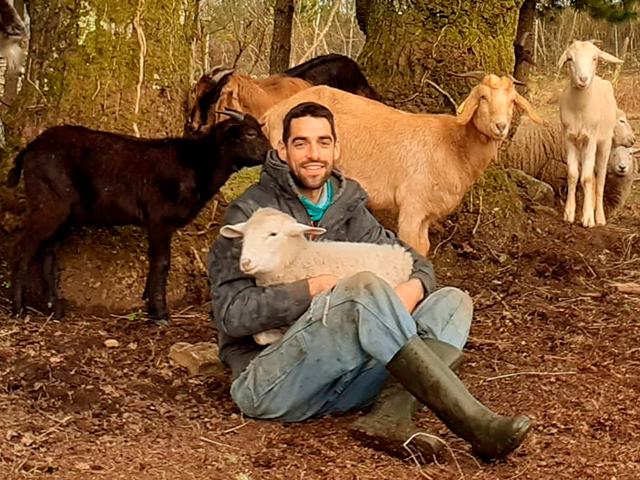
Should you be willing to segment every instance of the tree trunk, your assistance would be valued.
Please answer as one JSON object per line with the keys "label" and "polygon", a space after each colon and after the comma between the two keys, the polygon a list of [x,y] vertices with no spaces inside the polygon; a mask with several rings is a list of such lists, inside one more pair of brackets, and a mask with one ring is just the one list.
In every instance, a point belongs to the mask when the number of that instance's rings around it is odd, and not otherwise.
{"label": "tree trunk", "polygon": [[465,0],[457,2],[445,0],[356,0],[359,25],[364,25],[367,39],[359,59],[365,73],[378,91],[386,93],[388,103],[408,111],[453,112],[453,105],[449,99],[428,82],[432,82],[445,91],[460,105],[472,87],[465,80],[453,77],[449,73],[480,70],[501,75],[513,72],[514,64],[514,41],[519,10],[523,0]]}
{"label": "tree trunk", "polygon": [[[18,91],[18,84],[20,75],[20,71],[9,72],[7,69],[5,72],[5,83],[4,87],[3,100],[5,104],[11,105],[15,99]],[[24,23],[25,15],[25,8],[23,0],[13,0],[13,6]]]}
{"label": "tree trunk", "polygon": [[270,57],[270,74],[281,73],[289,68],[291,45],[291,39],[294,9],[294,0],[276,0],[274,15],[274,24]]}
{"label": "tree trunk", "polygon": [[[177,2],[173,0],[137,0],[126,2],[113,2],[109,0],[62,0],[54,2],[46,0],[30,0],[28,6],[31,22],[31,34],[25,82],[12,107],[7,121],[9,150],[16,149],[50,126],[63,123],[78,124],[102,130],[133,134],[135,124],[143,137],[181,135],[184,121],[184,102],[189,93],[190,50],[196,1]],[[140,29],[134,26],[138,9]]]}
{"label": "tree trunk", "polygon": [[531,64],[528,60],[533,60],[534,30],[535,15],[536,5],[538,0],[525,0],[520,10],[517,28],[516,38],[514,43],[515,61],[514,77],[519,80],[526,83]]}

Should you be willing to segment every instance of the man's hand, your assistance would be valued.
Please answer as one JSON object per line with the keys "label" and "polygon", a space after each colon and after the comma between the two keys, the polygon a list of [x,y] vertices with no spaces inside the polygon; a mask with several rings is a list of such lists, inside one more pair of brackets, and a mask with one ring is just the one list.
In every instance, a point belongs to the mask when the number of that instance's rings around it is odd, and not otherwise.
{"label": "man's hand", "polygon": [[412,313],[420,301],[424,298],[425,294],[424,288],[421,281],[416,278],[413,278],[408,281],[397,286],[394,290],[409,312]]}
{"label": "man's hand", "polygon": [[339,279],[337,276],[329,274],[323,274],[308,279],[309,287],[309,291],[312,298],[319,294],[324,292],[334,287]]}

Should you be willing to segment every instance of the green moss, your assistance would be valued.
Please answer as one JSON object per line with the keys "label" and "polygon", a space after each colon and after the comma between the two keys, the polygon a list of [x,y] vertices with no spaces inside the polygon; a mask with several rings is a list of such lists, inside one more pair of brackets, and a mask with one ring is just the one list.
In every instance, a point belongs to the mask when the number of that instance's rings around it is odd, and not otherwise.
{"label": "green moss", "polygon": [[460,103],[468,93],[469,87],[466,81],[453,78],[449,73],[481,69],[491,73],[502,74],[513,71],[514,62],[513,45],[521,0],[463,1],[459,2],[420,0],[409,2],[394,2],[390,0],[372,0],[367,29],[368,33],[367,40],[359,59],[366,73],[376,88],[392,97],[406,97],[415,92],[424,94],[407,103],[401,98],[391,98],[402,102],[402,108],[407,110],[450,111],[451,106],[442,95],[424,83],[424,79],[429,79],[445,89]]}
{"label": "green moss", "polygon": [[255,166],[257,167],[245,168],[236,173],[234,173],[220,190],[226,201],[230,203],[244,193],[248,188],[259,180],[262,170],[262,166]]}
{"label": "green moss", "polygon": [[108,0],[61,0],[53,4],[44,0],[35,0],[31,2],[32,30],[29,77],[32,81],[25,85],[11,114],[15,122],[15,130],[22,134],[22,127],[29,126],[31,131],[54,124],[65,123],[81,124],[89,127],[132,134],[134,121],[143,136],[156,137],[181,134],[184,123],[184,111],[183,100],[188,96],[191,30],[196,3],[185,0],[158,0],[143,2],[141,22],[146,41],[146,51],[139,114],[135,115],[140,49],[137,33],[133,25],[138,2],[134,0],[115,2]]}

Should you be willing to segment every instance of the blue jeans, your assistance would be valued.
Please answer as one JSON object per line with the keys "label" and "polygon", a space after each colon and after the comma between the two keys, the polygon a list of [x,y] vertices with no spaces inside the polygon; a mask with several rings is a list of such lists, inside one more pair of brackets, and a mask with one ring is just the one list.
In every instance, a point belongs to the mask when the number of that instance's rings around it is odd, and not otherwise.
{"label": "blue jeans", "polygon": [[389,284],[369,272],[362,272],[342,280],[331,290],[315,297],[310,307],[288,330],[281,340],[269,346],[254,358],[232,385],[231,395],[243,413],[249,417],[293,422],[337,412],[344,412],[369,404],[376,399],[389,377],[386,365],[413,335],[436,338],[462,349],[469,333],[473,311],[472,300],[467,294],[455,288],[445,287],[431,294],[410,314]]}

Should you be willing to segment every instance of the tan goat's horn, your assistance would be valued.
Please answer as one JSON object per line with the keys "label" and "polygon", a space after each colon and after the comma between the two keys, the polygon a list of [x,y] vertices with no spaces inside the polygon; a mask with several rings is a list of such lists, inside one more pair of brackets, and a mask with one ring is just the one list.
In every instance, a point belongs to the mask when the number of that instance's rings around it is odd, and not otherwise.
{"label": "tan goat's horn", "polygon": [[526,86],[527,86],[527,83],[522,81],[518,80],[510,74],[507,74],[507,76],[515,85]]}
{"label": "tan goat's horn", "polygon": [[479,81],[482,81],[486,75],[486,72],[482,71],[473,71],[469,72],[461,73],[449,72],[454,76],[464,78],[471,78],[475,79]]}
{"label": "tan goat's horn", "polygon": [[241,112],[235,110],[231,110],[227,109],[228,110],[220,111],[215,111],[215,113],[228,115],[238,121],[242,122],[245,118],[245,114]]}

